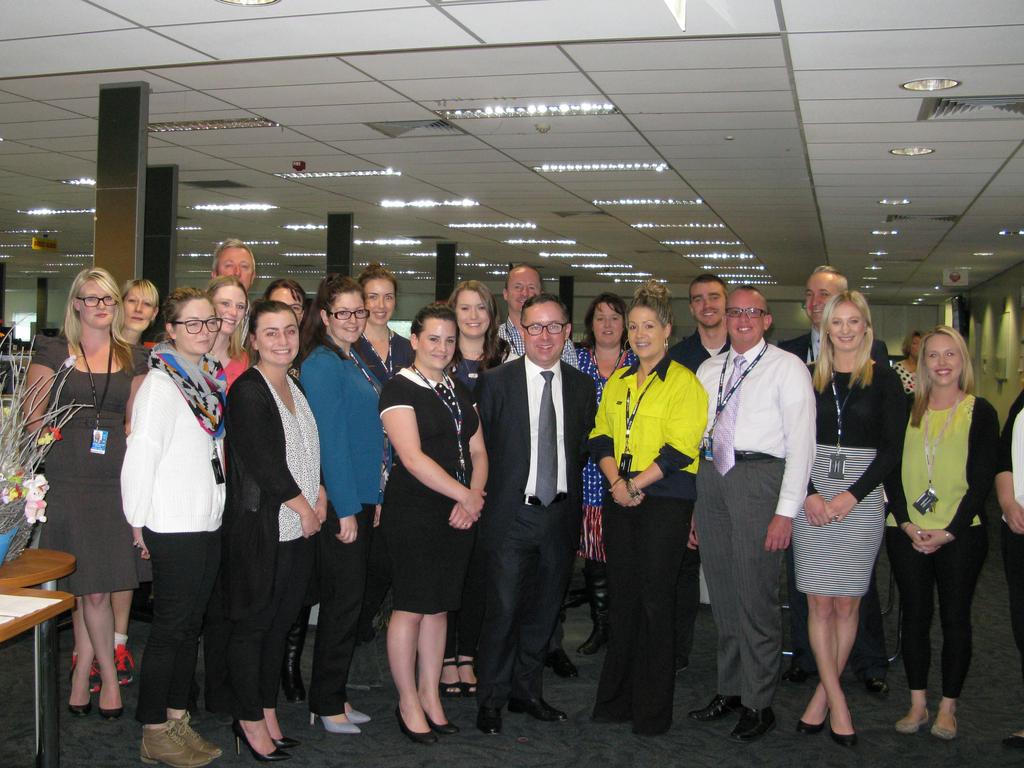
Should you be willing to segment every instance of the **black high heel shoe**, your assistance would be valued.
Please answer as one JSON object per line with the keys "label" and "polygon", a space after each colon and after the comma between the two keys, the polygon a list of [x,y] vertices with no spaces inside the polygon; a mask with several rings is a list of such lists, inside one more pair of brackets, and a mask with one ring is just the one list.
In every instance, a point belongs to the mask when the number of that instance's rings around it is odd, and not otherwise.
{"label": "black high heel shoe", "polygon": [[407,727],[401,714],[400,707],[396,705],[395,713],[401,732],[416,744],[433,744],[437,742],[438,738],[432,731],[422,732],[414,732]]}
{"label": "black high heel shoe", "polygon": [[98,707],[99,714],[104,718],[108,720],[115,720],[120,718],[123,713],[123,707],[124,706],[110,709],[106,709],[102,707]]}
{"label": "black high heel shoe", "polygon": [[91,701],[83,705],[67,704],[68,711],[73,715],[77,717],[86,717],[91,713],[92,707]]}
{"label": "black high heel shoe", "polygon": [[232,730],[235,736],[236,755],[240,754],[240,746],[244,742],[254,760],[258,762],[272,762],[290,759],[291,755],[279,748],[268,754],[264,755],[256,751],[251,744],[248,739],[238,720],[232,720]]}
{"label": "black high heel shoe", "polygon": [[459,727],[450,722],[439,724],[433,722],[429,716],[424,711],[424,715],[429,728],[435,733],[441,735],[453,735],[459,733],[460,731]]}
{"label": "black high heel shoe", "polygon": [[276,739],[272,738],[271,740],[275,747],[288,749],[297,747],[302,743],[294,738],[284,736],[280,739]]}

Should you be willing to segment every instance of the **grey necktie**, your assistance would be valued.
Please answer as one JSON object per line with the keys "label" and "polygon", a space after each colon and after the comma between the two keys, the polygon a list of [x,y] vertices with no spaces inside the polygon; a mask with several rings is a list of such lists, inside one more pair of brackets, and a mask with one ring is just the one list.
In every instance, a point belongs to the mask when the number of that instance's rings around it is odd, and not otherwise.
{"label": "grey necktie", "polygon": [[543,505],[547,506],[552,502],[557,492],[558,460],[556,437],[556,417],[552,394],[552,385],[553,371],[541,371],[545,381],[541,397],[539,413],[536,488],[535,494]]}

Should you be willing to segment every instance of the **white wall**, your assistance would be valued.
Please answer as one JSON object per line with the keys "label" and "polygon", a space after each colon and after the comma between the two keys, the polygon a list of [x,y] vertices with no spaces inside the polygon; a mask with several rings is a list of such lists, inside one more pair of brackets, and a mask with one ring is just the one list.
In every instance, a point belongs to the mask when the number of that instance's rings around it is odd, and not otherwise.
{"label": "white wall", "polygon": [[1002,421],[1006,416],[1010,406],[1021,390],[1021,369],[1022,365],[1021,332],[1022,312],[1021,307],[1024,264],[1020,264],[975,288],[969,292],[971,318],[968,344],[975,369],[977,394],[986,398],[996,407]]}

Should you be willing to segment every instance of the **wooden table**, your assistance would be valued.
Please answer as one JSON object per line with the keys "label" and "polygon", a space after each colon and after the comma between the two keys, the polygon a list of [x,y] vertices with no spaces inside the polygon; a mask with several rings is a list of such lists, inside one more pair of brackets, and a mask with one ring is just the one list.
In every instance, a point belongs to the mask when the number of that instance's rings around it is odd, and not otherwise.
{"label": "wooden table", "polygon": [[[11,594],[60,598],[61,602],[0,626],[0,639],[6,639],[8,630],[14,635],[34,626],[35,637],[36,765],[40,768],[58,768],[60,760],[59,751],[58,658],[56,616],[74,607],[74,595],[56,591],[56,580],[73,572],[75,568],[75,558],[67,553],[50,550],[28,549],[16,560],[0,567],[0,589]],[[33,586],[41,586],[41,591],[25,589]]]}

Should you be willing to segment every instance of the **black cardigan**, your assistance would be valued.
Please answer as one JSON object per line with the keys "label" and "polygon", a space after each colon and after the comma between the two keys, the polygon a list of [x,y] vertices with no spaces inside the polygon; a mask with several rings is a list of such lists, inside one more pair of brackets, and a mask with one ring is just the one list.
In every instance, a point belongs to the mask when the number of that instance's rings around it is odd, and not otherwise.
{"label": "black cardigan", "polygon": [[[945,530],[958,537],[971,525],[973,518],[977,516],[984,525],[986,519],[985,504],[992,487],[997,469],[997,460],[999,452],[999,426],[997,413],[991,404],[981,397],[976,397],[968,437],[968,447],[966,459],[966,476],[968,487],[958,506],[953,518]],[[897,481],[890,485],[895,491],[888,507],[898,526],[910,521],[907,509],[907,500],[900,476],[901,468],[898,464],[894,471]]]}
{"label": "black cardigan", "polygon": [[222,527],[222,554],[221,573],[226,613],[231,620],[238,620],[254,614],[266,606],[272,597],[279,532],[278,518],[281,504],[302,493],[287,467],[284,427],[272,393],[262,374],[251,367],[234,382],[227,397],[225,450],[227,461],[226,502]]}

